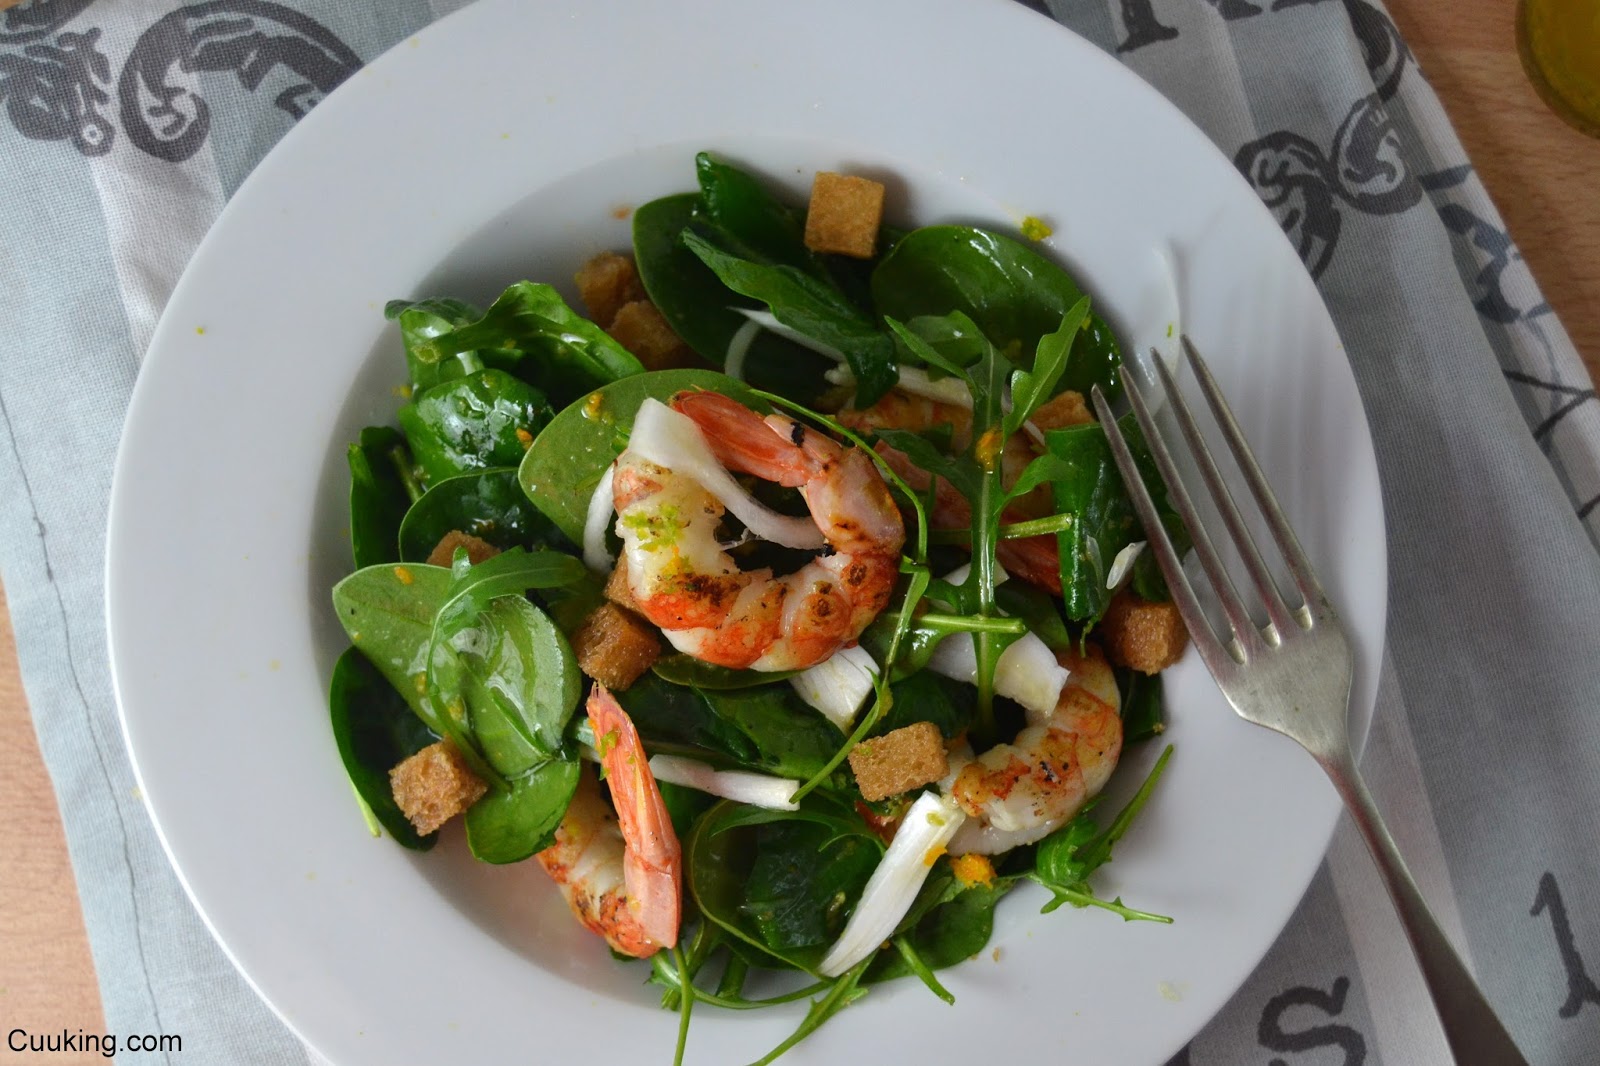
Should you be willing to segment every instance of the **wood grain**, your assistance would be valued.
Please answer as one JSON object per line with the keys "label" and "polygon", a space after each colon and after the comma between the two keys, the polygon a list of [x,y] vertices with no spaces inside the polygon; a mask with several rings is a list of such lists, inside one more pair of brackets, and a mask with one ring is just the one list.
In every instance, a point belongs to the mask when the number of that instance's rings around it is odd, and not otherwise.
{"label": "wood grain", "polygon": [[[1600,139],[1586,139],[1548,111],[1525,79],[1516,51],[1513,26],[1514,6],[1506,0],[1466,0],[1443,5],[1428,0],[1391,0],[1389,7],[1431,84],[1440,96],[1482,178],[1537,279],[1595,377],[1600,377]],[[53,794],[41,763],[18,674],[0,590],[0,852],[5,866],[0,881],[0,1016],[6,1028],[97,1030],[101,1027],[99,999]],[[105,1061],[94,1057],[50,1056],[51,1063]],[[1,10],[17,0],[0,0]]]}
{"label": "wood grain", "polygon": [[[0,877],[0,1027],[6,1034],[18,1027],[32,1033],[103,1032],[101,1005],[53,789],[43,765],[16,664],[14,641],[3,592],[0,588],[0,855],[4,875]],[[51,1054],[49,1062],[67,1064],[106,1062],[104,1058],[91,1052]],[[0,1058],[14,1058],[7,1049]]]}

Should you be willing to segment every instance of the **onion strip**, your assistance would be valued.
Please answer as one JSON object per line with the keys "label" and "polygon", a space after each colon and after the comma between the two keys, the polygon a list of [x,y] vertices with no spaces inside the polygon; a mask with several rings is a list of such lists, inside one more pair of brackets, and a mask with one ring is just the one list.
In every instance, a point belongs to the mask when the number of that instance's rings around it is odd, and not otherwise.
{"label": "onion strip", "polygon": [[639,407],[627,449],[644,459],[696,481],[715,497],[755,535],[766,541],[797,549],[819,549],[827,542],[812,519],[781,515],[765,506],[745,491],[715,457],[696,423],[687,416],[652,398],[646,398]]}

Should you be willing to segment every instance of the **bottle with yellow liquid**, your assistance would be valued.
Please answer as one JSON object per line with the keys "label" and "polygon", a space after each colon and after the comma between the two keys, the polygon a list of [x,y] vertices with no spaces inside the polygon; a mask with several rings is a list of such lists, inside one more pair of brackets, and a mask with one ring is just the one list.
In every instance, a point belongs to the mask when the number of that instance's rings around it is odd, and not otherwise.
{"label": "bottle with yellow liquid", "polygon": [[1518,43],[1522,62],[1533,85],[1553,111],[1585,134],[1600,137],[1600,0],[1521,0],[1518,13]]}

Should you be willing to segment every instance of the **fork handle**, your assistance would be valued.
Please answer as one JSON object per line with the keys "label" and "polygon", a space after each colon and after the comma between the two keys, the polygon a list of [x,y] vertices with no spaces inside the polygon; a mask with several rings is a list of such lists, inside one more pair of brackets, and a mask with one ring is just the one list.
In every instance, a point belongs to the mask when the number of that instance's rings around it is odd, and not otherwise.
{"label": "fork handle", "polygon": [[1418,961],[1456,1062],[1465,1066],[1527,1066],[1527,1062],[1490,1005],[1470,971],[1450,943],[1421,894],[1352,759],[1319,760],[1347,806],[1380,871]]}

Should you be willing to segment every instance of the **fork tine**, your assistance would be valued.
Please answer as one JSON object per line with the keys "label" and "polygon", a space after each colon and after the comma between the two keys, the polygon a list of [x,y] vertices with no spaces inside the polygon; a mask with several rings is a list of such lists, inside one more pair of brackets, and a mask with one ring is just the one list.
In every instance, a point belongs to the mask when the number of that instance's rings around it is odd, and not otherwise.
{"label": "fork tine", "polygon": [[1276,499],[1248,443],[1207,364],[1185,334],[1180,340],[1181,347],[1195,372],[1197,381],[1250,488],[1308,610],[1332,617],[1333,610],[1311,564]]}
{"label": "fork tine", "polygon": [[[1238,665],[1238,658],[1216,635],[1202,609],[1121,430],[1100,387],[1092,386],[1091,399],[1131,500],[1143,526],[1174,601],[1197,649],[1215,677],[1229,676]],[[1186,511],[1180,506],[1185,522],[1191,522],[1192,506]],[[1131,398],[1136,388],[1129,381],[1125,386]],[[1146,431],[1147,442],[1153,435]]]}
{"label": "fork tine", "polygon": [[1184,437],[1197,462],[1201,476],[1218,507],[1222,520],[1236,547],[1246,570],[1264,604],[1278,636],[1268,635],[1269,640],[1277,640],[1295,621],[1264,561],[1221,474],[1209,447],[1201,434],[1190,406],[1180,392],[1168,367],[1157,351],[1152,347],[1151,355]]}
{"label": "fork tine", "polygon": [[[1198,557],[1233,632],[1237,646],[1246,660],[1262,649],[1263,639],[1234,585],[1180,475],[1175,461],[1139,387],[1130,379],[1125,379],[1125,388],[1136,418],[1167,488],[1169,497],[1189,531]],[[1170,398],[1174,403],[1181,402],[1181,397],[1176,392]]]}

